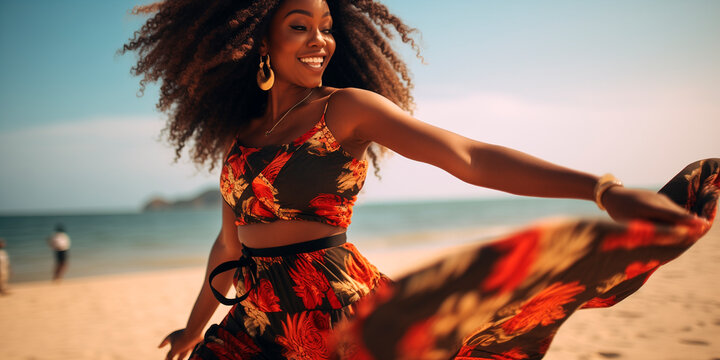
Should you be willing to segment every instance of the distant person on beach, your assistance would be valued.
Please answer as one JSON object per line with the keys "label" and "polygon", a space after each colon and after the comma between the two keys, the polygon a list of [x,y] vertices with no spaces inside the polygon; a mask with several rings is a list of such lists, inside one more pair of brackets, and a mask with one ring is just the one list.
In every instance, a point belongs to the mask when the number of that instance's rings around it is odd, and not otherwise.
{"label": "distant person on beach", "polygon": [[5,249],[6,243],[4,239],[0,237],[0,295],[6,295],[8,292],[8,284],[10,273],[10,262],[9,257]]}
{"label": "distant person on beach", "polygon": [[48,245],[54,250],[55,256],[55,265],[53,275],[53,280],[57,282],[61,280],[67,270],[69,253],[71,242],[70,238],[67,234],[63,224],[56,224],[55,231],[48,239]]}
{"label": "distant person on beach", "polygon": [[[520,195],[591,200],[617,220],[641,218],[675,224],[701,221],[663,195],[650,191],[626,188],[612,175],[599,176],[559,166],[506,147],[477,141],[414,119],[409,111],[414,107],[409,69],[392,47],[394,34],[419,52],[410,28],[380,3],[370,0],[195,1],[161,1],[135,8],[134,12],[151,16],[120,52],[136,52],[139,58],[132,72],[140,77],[143,90],[147,82],[161,82],[158,108],[170,114],[165,132],[180,157],[188,144],[192,158],[198,165],[221,166],[220,189],[224,199],[221,230],[210,252],[206,275],[185,328],[171,332],[159,345],[171,345],[166,359],[183,358],[192,351],[190,359],[327,359],[330,333],[339,324],[356,316],[358,300],[375,294],[371,299],[391,297],[390,280],[366,260],[346,238],[354,203],[364,183],[370,162],[377,170],[380,157],[388,148],[405,157],[439,167],[468,183]],[[513,265],[533,257],[531,245],[510,248],[516,256],[505,262],[505,272],[489,283],[490,289],[510,289],[522,275]],[[421,336],[435,325],[429,320],[392,340],[412,351],[428,344]],[[446,298],[429,298],[406,310],[399,319],[420,320],[420,310],[427,316],[438,313]],[[219,303],[234,305],[223,322],[201,333]],[[416,288],[444,283],[444,277],[418,282]],[[445,322],[443,330],[453,331],[468,324]],[[233,283],[238,291],[235,298],[225,298]],[[580,285],[557,293],[574,295]],[[463,56],[460,49],[449,57]],[[476,284],[461,291],[481,288]],[[528,358],[508,355],[501,358]],[[383,321],[393,323],[393,315]]]}

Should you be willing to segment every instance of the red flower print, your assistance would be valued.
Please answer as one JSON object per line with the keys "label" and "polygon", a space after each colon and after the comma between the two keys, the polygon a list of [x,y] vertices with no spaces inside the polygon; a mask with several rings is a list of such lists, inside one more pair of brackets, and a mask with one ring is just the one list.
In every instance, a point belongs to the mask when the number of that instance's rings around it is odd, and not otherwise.
{"label": "red flower print", "polygon": [[473,348],[469,346],[463,346],[457,354],[453,359],[456,360],[470,360],[470,359],[475,360],[486,359],[484,358],[473,357],[469,356],[472,355]]}
{"label": "red flower print", "polygon": [[220,179],[220,189],[223,197],[230,206],[235,207],[237,199],[248,185],[243,177],[244,166],[238,162],[239,156],[237,155],[233,155],[228,158],[228,161],[222,168]]}
{"label": "red flower print", "polygon": [[269,219],[275,219],[275,214],[266,207],[255,197],[250,197],[243,202],[243,213],[247,214],[251,214],[256,217],[264,218]]}
{"label": "red flower print", "polygon": [[616,296],[614,295],[608,298],[602,298],[596,297],[590,300],[584,304],[581,308],[600,308],[609,307],[617,303]]}
{"label": "red flower print", "polygon": [[251,155],[261,150],[258,148],[246,147],[239,145],[240,152],[240,156],[238,161],[239,163],[244,165],[247,161],[247,160],[250,156]]}
{"label": "red flower print", "polygon": [[324,257],[327,250],[324,249],[320,250],[307,253],[302,253],[297,255],[303,258],[310,263],[315,262],[323,263],[325,259]]}
{"label": "red flower print", "polygon": [[[324,249],[322,250],[315,251],[307,253],[298,254],[298,259],[304,259],[307,264],[314,269],[313,263],[324,263],[326,250]],[[324,275],[320,274],[320,275],[325,281],[328,285],[326,293],[327,298],[330,305],[332,309],[339,309],[343,307],[336,295],[333,288],[329,286],[329,283],[327,279]]]}
{"label": "red flower print", "polygon": [[362,321],[348,321],[337,323],[328,337],[328,346],[332,359],[353,360],[377,360],[369,351],[364,343],[362,331],[363,326]]}
{"label": "red flower print", "polygon": [[[373,290],[372,296],[366,296],[359,301],[353,304],[357,319],[363,319],[367,317],[378,307],[392,298],[395,294],[394,284],[387,278],[381,278],[381,280]],[[354,322],[358,323],[361,321],[356,321]]]}
{"label": "red flower print", "polygon": [[628,223],[627,231],[625,233],[614,235],[608,235],[604,240],[601,246],[601,251],[609,251],[619,249],[623,249],[630,250],[639,247],[652,245],[655,232],[654,225],[648,222],[636,220]]}
{"label": "red flower print", "polygon": [[453,359],[456,360],[468,360],[470,359],[477,360],[480,358],[475,357],[471,357],[474,347],[466,346],[462,346],[461,348]]}
{"label": "red flower print", "polygon": [[585,286],[579,284],[578,280],[569,284],[555,283],[546,288],[522,305],[518,313],[502,325],[503,330],[508,334],[521,333],[525,333],[540,325],[547,326],[567,316],[562,306],[575,300],[573,297],[585,290]]}
{"label": "red flower print", "polygon": [[332,288],[329,288],[326,294],[328,301],[332,309],[339,309],[343,307],[338,298],[337,299],[337,295]]}
{"label": "red flower print", "polygon": [[312,129],[304,134],[300,137],[293,141],[292,145],[295,146],[299,146],[303,144],[316,134],[319,128],[320,123],[317,123]]}
{"label": "red flower print", "polygon": [[254,259],[258,265],[261,269],[266,269],[273,265],[274,264],[279,264],[283,262],[282,258],[280,257],[254,257]]}
{"label": "red flower print", "polygon": [[474,347],[463,346],[460,352],[452,359],[457,360],[514,360],[529,359],[528,355],[524,353],[518,348],[514,348],[508,351],[501,354],[490,355],[491,358],[472,356],[472,350],[474,350]]}
{"label": "red flower print", "polygon": [[242,156],[237,154],[234,154],[227,158],[227,163],[229,167],[228,170],[233,172],[231,173],[236,177],[245,173],[244,169],[246,161],[246,156]]}
{"label": "red flower print", "polygon": [[218,328],[217,337],[220,341],[214,341],[206,343],[206,347],[211,350],[219,359],[238,360],[249,359],[248,355],[259,354],[261,350],[248,335],[243,332],[239,332],[234,336],[222,328]]}
{"label": "red flower print", "polygon": [[309,154],[319,157],[327,156],[328,150],[329,145],[325,138],[320,135],[318,136],[314,136],[306,141],[307,145],[307,150]]}
{"label": "red flower print", "polygon": [[688,210],[690,210],[697,200],[697,191],[700,187],[700,180],[702,171],[702,167],[700,167],[695,169],[690,173],[684,176],[687,183],[687,199],[684,207]]}
{"label": "red flower print", "polygon": [[332,152],[339,149],[339,145],[330,131],[327,127],[324,121],[324,116],[323,116],[311,133],[302,140],[310,145],[308,147],[308,152],[316,156],[326,156],[328,152]]}
{"label": "red flower print", "polygon": [[288,314],[286,321],[282,322],[282,327],[284,335],[280,335],[276,337],[275,341],[285,348],[284,354],[288,359],[309,360],[324,359],[328,359],[327,338],[329,334],[330,322],[330,315],[317,311],[306,311],[298,313],[292,315]]}
{"label": "red flower print", "polygon": [[348,206],[349,204],[354,202],[354,198],[350,201],[337,195],[331,194],[321,194],[310,200],[310,207],[315,209],[315,213],[320,216],[329,220],[331,225],[347,228],[350,223],[351,211]]}
{"label": "red flower print", "polygon": [[[254,290],[249,293],[248,297],[253,304],[255,304],[258,309],[263,312],[277,312],[281,311],[279,300],[274,291],[272,284],[269,280],[263,278],[259,280]],[[250,289],[249,279],[246,277],[245,285],[246,289]]]}
{"label": "red flower print", "polygon": [[434,350],[435,344],[434,332],[432,330],[436,320],[433,316],[429,318],[422,320],[412,325],[406,330],[404,335],[398,342],[396,352],[403,355],[403,358],[410,359],[419,359],[423,358],[429,353]]}
{"label": "red flower print", "polygon": [[[233,354],[222,344],[214,342],[209,342],[205,344],[208,349],[212,351],[215,356],[220,360],[242,360],[239,355]],[[193,356],[190,360],[199,359],[199,357]]]}
{"label": "red flower print", "polygon": [[231,172],[234,178],[238,178],[245,174],[245,170],[247,162],[248,157],[259,150],[254,148],[245,148],[240,145],[241,151],[238,153],[236,153],[229,156],[226,161],[226,165],[223,170],[223,172],[227,171]]}
{"label": "red flower print", "polygon": [[263,176],[259,176],[252,180],[252,189],[255,196],[258,200],[261,203],[269,210],[274,210],[279,207],[275,202],[275,195],[277,194],[277,190],[273,187],[269,183]]}
{"label": "red flower print", "polygon": [[660,262],[656,260],[652,260],[646,263],[640,262],[634,262],[630,264],[626,267],[625,272],[626,279],[631,279],[639,275],[652,270],[653,272],[660,264]]}
{"label": "red flower print", "polygon": [[313,309],[321,305],[324,295],[330,288],[327,278],[310,263],[302,259],[298,259],[295,263],[295,269],[290,269],[289,273],[295,284],[293,288],[297,296],[301,298],[306,309]]}
{"label": "red flower print", "polygon": [[353,171],[353,175],[358,179],[364,179],[367,172],[368,164],[368,162],[364,160],[358,160],[353,158],[351,162],[351,168]]}
{"label": "red flower print", "polygon": [[366,161],[360,161],[354,158],[343,166],[344,171],[337,177],[338,190],[341,192],[356,188],[362,188],[366,175],[368,165]]}
{"label": "red flower print", "polygon": [[329,151],[334,151],[338,149],[339,148],[339,144],[335,141],[334,137],[328,136],[328,132],[323,132],[323,136],[319,137],[317,140],[324,145],[325,149]]}
{"label": "red flower print", "polygon": [[279,172],[291,157],[293,153],[281,151],[262,171],[261,173],[270,184],[273,184]]}
{"label": "red flower print", "polygon": [[311,206],[319,210],[323,210],[329,213],[333,212],[338,204],[342,204],[343,200],[340,196],[332,194],[320,194],[311,200]]}
{"label": "red flower print", "polygon": [[228,166],[224,166],[221,172],[220,185],[221,193],[226,202],[228,202],[231,206],[235,205],[236,201],[233,196],[235,185],[235,179],[233,173],[228,168]]}
{"label": "red flower print", "polygon": [[378,280],[379,275],[376,267],[371,264],[363,257],[356,252],[358,251],[354,251],[345,257],[344,265],[348,274],[351,278],[360,282],[366,285],[370,288],[373,288],[373,284]]}
{"label": "red flower print", "polygon": [[522,283],[529,271],[537,256],[539,239],[539,233],[533,230],[518,234],[498,243],[491,245],[495,250],[506,253],[503,258],[497,261],[493,267],[491,275],[487,277],[482,286],[484,291],[488,291],[497,290],[502,293],[508,292],[513,290]]}
{"label": "red flower print", "polygon": [[524,353],[518,348],[514,348],[510,350],[499,355],[492,355],[492,359],[495,360],[515,360],[528,359],[529,357],[528,355]]}

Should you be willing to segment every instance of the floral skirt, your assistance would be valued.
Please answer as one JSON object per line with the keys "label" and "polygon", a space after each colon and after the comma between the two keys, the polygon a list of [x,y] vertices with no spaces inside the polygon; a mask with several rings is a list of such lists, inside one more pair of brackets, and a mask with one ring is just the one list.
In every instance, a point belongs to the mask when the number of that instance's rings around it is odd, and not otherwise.
{"label": "floral skirt", "polygon": [[[642,221],[619,223],[606,220],[560,220],[533,226],[490,243],[480,244],[449,256],[392,282],[388,281],[349,244],[320,251],[280,258],[256,258],[258,281],[245,300],[234,306],[221,325],[211,327],[204,340],[196,349],[193,358],[222,359],[398,359],[417,360],[454,359],[486,359],[499,360],[542,359],[559,327],[575,310],[612,306],[638,290],[658,267],[679,256],[708,231],[715,216],[720,188],[720,159],[709,159],[690,164],[659,190],[676,203],[708,221],[673,225]],[[237,276],[240,295],[250,286],[251,270],[244,270]]]}
{"label": "floral skirt", "polygon": [[379,285],[387,283],[389,279],[382,274],[361,255],[353,244],[345,242],[345,233],[341,235],[283,247],[264,249],[250,249],[241,261],[226,263],[225,269],[237,267],[235,282],[238,294],[248,294],[243,298],[230,299],[218,298],[225,303],[237,302],[219,325],[212,325],[205,335],[204,341],[195,348],[190,359],[324,359],[328,357],[330,346],[330,332],[339,322],[352,318],[355,313],[355,304]]}

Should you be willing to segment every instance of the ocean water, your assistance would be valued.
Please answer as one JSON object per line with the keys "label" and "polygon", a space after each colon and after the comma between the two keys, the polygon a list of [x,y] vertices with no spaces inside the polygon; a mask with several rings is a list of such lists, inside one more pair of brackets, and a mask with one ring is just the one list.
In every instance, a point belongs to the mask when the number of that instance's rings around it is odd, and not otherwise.
{"label": "ocean water", "polygon": [[[220,209],[214,210],[191,210],[143,213],[64,215],[0,216],[0,236],[6,240],[12,268],[11,282],[50,281],[54,256],[46,241],[57,223],[64,224],[72,240],[67,278],[205,265],[211,246],[220,229]],[[348,231],[348,238],[363,251],[377,251],[428,246],[442,246],[474,241],[484,241],[541,218],[560,216],[598,217],[604,215],[590,202],[570,200],[527,198],[503,198],[495,199],[440,201],[373,204],[361,204],[354,208],[353,222]]]}

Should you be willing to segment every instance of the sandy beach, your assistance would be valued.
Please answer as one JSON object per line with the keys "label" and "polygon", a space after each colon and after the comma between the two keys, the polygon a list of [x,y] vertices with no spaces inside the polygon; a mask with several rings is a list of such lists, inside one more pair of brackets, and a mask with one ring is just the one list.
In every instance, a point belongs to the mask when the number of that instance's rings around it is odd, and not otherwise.
{"label": "sandy beach", "polygon": [[[168,332],[183,327],[204,275],[203,267],[173,270],[64,280],[60,285],[44,282],[13,284],[10,295],[0,298],[0,359],[163,359],[167,349],[157,349],[157,345]],[[627,300],[609,309],[582,310],[572,316],[558,334],[545,359],[575,359],[582,360],[605,359],[720,359],[720,254],[720,227],[716,227],[680,258],[658,270],[646,285]],[[368,258],[389,275],[398,275],[414,264],[442,255],[442,251],[420,249],[401,253],[368,253]],[[228,309],[221,306],[213,320],[218,322]]]}

